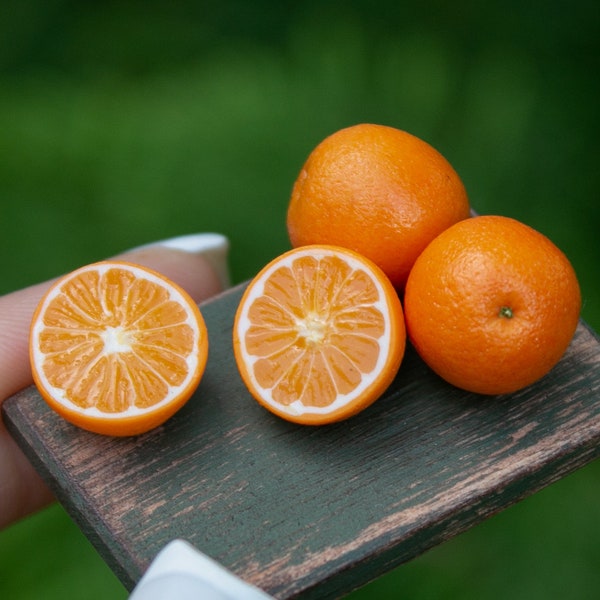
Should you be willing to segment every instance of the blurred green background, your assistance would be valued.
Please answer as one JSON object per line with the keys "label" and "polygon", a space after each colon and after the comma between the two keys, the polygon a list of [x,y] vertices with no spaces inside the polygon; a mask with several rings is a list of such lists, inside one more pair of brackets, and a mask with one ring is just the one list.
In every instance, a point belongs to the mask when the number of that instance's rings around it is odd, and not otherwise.
{"label": "blurred green background", "polygon": [[[231,239],[231,269],[235,283],[251,277],[270,258],[288,248],[284,217],[292,183],[311,148],[332,131],[359,122],[377,122],[409,130],[437,147],[460,173],[476,211],[517,217],[546,234],[566,252],[578,272],[584,296],[583,317],[600,332],[600,210],[599,127],[600,7],[593,1],[530,3],[519,1],[425,1],[408,8],[395,1],[298,2],[242,1],[89,3],[61,0],[13,0],[0,3],[0,251],[2,262],[0,293],[5,293],[140,244],[179,234],[213,230],[225,233]],[[597,598],[600,587],[600,465],[596,462],[349,596],[353,598],[472,599]],[[0,533],[0,597],[12,600],[126,598],[126,592],[63,510],[56,505]]]}

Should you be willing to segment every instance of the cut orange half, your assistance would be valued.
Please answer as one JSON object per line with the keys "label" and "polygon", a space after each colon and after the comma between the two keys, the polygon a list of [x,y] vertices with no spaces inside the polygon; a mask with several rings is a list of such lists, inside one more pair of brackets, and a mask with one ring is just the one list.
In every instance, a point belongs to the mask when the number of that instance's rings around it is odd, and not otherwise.
{"label": "cut orange half", "polygon": [[208,354],[208,341],[205,323],[198,307],[185,291],[161,275],[144,267],[119,261],[105,261],[81,268],[59,279],[46,293],[34,313],[30,336],[30,357],[34,381],[43,397],[52,408],[69,422],[96,433],[118,436],[138,435],[163,423],[185,404],[198,385],[206,365]]}
{"label": "cut orange half", "polygon": [[233,334],[234,355],[241,376],[250,392],[259,403],[278,416],[296,423],[318,425],[339,421],[359,413],[382,395],[394,378],[403,359],[406,337],[402,308],[397,294],[388,278],[373,262],[352,251],[334,246],[310,245],[286,252],[267,265],[250,283],[244,293],[236,313]]}

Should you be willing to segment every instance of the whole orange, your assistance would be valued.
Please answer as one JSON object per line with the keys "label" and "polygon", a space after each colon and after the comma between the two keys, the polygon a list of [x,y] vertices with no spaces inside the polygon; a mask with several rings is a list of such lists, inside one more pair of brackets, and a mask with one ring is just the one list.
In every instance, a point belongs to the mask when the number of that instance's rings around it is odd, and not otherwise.
{"label": "whole orange", "polygon": [[310,154],[294,184],[287,215],[287,229],[293,247],[314,244],[330,244],[349,248],[369,258],[381,268],[399,291],[403,289],[410,270],[417,257],[431,240],[451,225],[469,216],[469,202],[462,181],[447,160],[428,143],[406,132],[391,127],[373,124],[360,124],[337,131],[318,144]]}
{"label": "whole orange", "polygon": [[479,216],[458,223],[439,235],[417,259],[407,282],[404,303],[407,332],[412,343],[426,363],[440,376],[455,386],[481,394],[510,393],[530,385],[548,373],[562,357],[575,332],[581,307],[580,291],[576,275],[568,259],[547,237],[517,220],[500,216]]}

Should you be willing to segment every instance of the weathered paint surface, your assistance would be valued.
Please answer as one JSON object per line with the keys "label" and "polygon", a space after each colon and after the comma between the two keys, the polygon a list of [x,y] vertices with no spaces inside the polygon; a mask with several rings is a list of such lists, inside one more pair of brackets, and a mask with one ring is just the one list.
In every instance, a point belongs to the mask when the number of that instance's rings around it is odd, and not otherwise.
{"label": "weathered paint surface", "polygon": [[233,571],[278,598],[335,598],[460,532],[583,465],[600,454],[600,341],[582,322],[565,357],[546,378],[526,390],[510,396],[484,397],[459,391],[435,377],[410,348],[398,376],[384,396],[365,412],[341,424],[316,428],[289,424],[261,408],[247,393],[234,364],[231,342],[232,319],[243,288],[239,287],[202,306],[209,331],[210,355],[203,381],[189,404],[163,427],[134,439],[112,439],[77,430],[52,413],[32,387],[6,402],[3,416],[16,438],[68,510],[127,587],[132,587],[161,547],[175,537],[182,537]]}

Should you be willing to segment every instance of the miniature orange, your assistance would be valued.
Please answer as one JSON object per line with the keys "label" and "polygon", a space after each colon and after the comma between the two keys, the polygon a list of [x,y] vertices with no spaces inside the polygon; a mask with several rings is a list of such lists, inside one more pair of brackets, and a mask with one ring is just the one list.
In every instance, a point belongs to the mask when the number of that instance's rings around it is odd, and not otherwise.
{"label": "miniature orange", "polygon": [[284,419],[301,424],[320,425],[342,420],[360,412],[379,398],[395,377],[403,358],[406,338],[402,309],[398,296],[388,278],[373,262],[352,251],[337,247],[318,245],[294,249],[274,259],[249,283],[236,312],[233,334],[235,360],[242,378],[251,393],[262,406]]}
{"label": "miniature orange", "polygon": [[469,201],[462,181],[447,160],[428,143],[406,132],[391,127],[373,124],[359,124],[338,131],[323,140],[309,155],[294,184],[287,212],[287,229],[293,247],[312,244],[331,244],[349,248],[362,254],[377,264],[388,276],[398,291],[402,291],[414,261],[431,240],[448,227],[470,215]]}
{"label": "miniature orange", "polygon": [[126,436],[143,433],[163,423],[185,404],[198,385],[204,371],[208,354],[208,339],[204,321],[198,307],[185,291],[161,275],[144,267],[120,261],[106,261],[83,267],[57,280],[40,302],[33,316],[30,338],[30,356],[34,381],[49,406],[68,421],[80,427],[100,434]]}
{"label": "miniature orange", "polygon": [[568,259],[547,237],[517,220],[500,216],[479,216],[456,224],[437,237],[417,259],[408,280],[404,300],[405,317],[409,338],[425,362],[442,378],[459,388],[482,394],[500,394],[514,392],[533,383],[548,373],[564,354],[575,332],[581,307],[580,291],[576,275]]}

